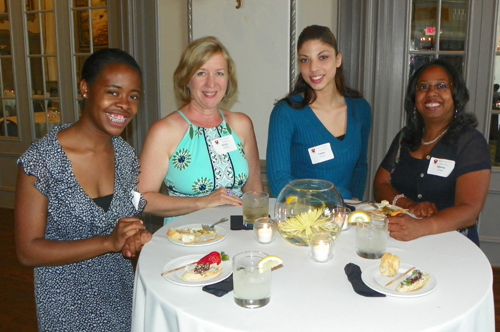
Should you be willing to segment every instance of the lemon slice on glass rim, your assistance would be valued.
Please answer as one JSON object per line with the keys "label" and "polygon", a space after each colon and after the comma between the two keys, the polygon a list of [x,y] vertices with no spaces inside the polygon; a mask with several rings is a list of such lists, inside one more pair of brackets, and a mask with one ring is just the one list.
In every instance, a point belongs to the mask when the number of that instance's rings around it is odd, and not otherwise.
{"label": "lemon slice on glass rim", "polygon": [[370,217],[366,212],[360,211],[355,211],[349,215],[348,222],[348,223],[352,224],[353,223],[366,223],[370,222]]}
{"label": "lemon slice on glass rim", "polygon": [[280,258],[276,256],[269,255],[261,259],[258,264],[259,270],[260,274],[261,273],[269,269],[271,269],[283,264],[283,260]]}

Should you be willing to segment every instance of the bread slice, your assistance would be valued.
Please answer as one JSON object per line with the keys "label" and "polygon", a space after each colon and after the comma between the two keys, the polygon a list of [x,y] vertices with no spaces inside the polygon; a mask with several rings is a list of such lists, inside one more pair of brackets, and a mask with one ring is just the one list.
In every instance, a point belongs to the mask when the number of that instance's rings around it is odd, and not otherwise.
{"label": "bread slice", "polygon": [[400,258],[397,256],[387,252],[382,256],[379,269],[381,274],[386,277],[393,277],[398,271],[400,267]]}

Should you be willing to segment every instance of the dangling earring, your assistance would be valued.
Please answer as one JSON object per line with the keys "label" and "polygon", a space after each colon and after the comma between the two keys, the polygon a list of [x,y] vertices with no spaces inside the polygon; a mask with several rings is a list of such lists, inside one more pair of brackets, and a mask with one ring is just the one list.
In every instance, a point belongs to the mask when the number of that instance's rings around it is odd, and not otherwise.
{"label": "dangling earring", "polygon": [[456,118],[458,113],[458,109],[456,107],[455,111],[454,118]]}
{"label": "dangling earring", "polygon": [[416,112],[417,113],[416,107],[415,106],[412,114],[413,120],[416,120],[417,116]]}

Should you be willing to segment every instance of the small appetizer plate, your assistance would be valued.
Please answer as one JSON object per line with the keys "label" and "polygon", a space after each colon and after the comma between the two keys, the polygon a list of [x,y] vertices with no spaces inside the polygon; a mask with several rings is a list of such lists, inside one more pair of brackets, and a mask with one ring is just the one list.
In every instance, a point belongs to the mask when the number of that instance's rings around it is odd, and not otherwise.
{"label": "small appetizer plate", "polygon": [[[221,264],[223,268],[220,274],[216,276],[207,279],[196,281],[187,281],[182,279],[183,274],[190,269],[194,269],[195,265],[194,264],[183,269],[163,276],[166,280],[174,284],[185,286],[195,287],[209,285],[216,283],[225,279],[232,274],[232,264],[231,259],[227,261],[222,261]],[[161,273],[165,272],[190,263],[199,261],[205,254],[194,254],[180,257],[172,260],[165,265],[162,269]]]}
{"label": "small appetizer plate", "polygon": [[[214,226],[216,233],[211,235],[202,236],[197,242],[184,242],[180,240],[173,239],[168,236],[167,237],[171,242],[178,245],[185,246],[196,247],[205,246],[217,243],[223,240],[228,235],[225,229],[216,225]],[[181,229],[185,230],[190,229],[197,229],[202,230],[201,224],[188,224],[190,225],[185,225],[177,227],[174,227],[174,229]]]}
{"label": "small appetizer plate", "polygon": [[437,282],[436,278],[431,274],[426,271],[421,270],[422,272],[430,275],[430,281],[422,288],[408,293],[398,292],[396,289],[400,282],[404,280],[407,276],[387,287],[385,286],[392,280],[412,267],[412,265],[405,264],[401,264],[400,268],[395,276],[391,277],[386,277],[381,274],[379,268],[380,264],[378,263],[365,268],[362,272],[361,278],[366,285],[372,289],[387,296],[400,297],[417,297],[429,294],[435,289]]}

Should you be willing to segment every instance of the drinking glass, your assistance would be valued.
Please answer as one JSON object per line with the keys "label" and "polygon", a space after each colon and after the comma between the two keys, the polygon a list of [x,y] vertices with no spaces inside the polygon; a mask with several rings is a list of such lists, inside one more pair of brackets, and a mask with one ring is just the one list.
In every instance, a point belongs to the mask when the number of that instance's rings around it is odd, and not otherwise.
{"label": "drinking glass", "polygon": [[356,228],[356,251],[359,256],[370,259],[378,259],[382,257],[386,250],[388,234],[388,221],[386,215],[373,214],[370,218],[370,222],[358,222]]}
{"label": "drinking glass", "polygon": [[263,217],[267,217],[269,214],[269,196],[266,192],[253,191],[245,192],[242,198],[243,202],[242,204],[243,208],[243,218],[245,226],[252,226],[256,219]]}
{"label": "drinking glass", "polygon": [[266,253],[258,251],[248,251],[237,254],[233,258],[233,279],[234,291],[233,289],[235,303],[242,307],[252,309],[261,307],[266,305],[269,303],[271,294],[271,268],[260,272],[258,265],[259,261],[268,255]]}

